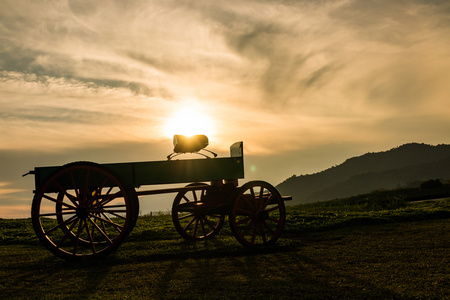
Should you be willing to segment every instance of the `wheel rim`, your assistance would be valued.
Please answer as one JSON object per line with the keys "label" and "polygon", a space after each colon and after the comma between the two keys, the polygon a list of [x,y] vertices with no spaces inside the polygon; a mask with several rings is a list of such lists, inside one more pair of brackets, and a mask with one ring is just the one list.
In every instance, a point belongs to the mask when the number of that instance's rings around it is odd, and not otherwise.
{"label": "wheel rim", "polygon": [[283,230],[285,222],[285,208],[283,200],[276,189],[271,185],[265,182],[259,181],[254,181],[243,185],[238,191],[233,203],[233,206],[230,215],[230,226],[234,235],[239,242],[244,245],[250,247],[261,245],[272,244],[279,238]]}
{"label": "wheel rim", "polygon": [[135,222],[135,209],[137,201],[136,195],[125,188],[117,177],[97,164],[89,163],[73,163],[65,166],[48,178],[42,187],[36,194],[33,202],[32,213],[33,225],[37,235],[43,244],[54,254],[65,259],[84,259],[106,255],[117,248],[131,229]]}
{"label": "wheel rim", "polygon": [[205,189],[193,190],[185,192],[179,192],[174,200],[172,208],[172,219],[177,232],[184,238],[188,240],[202,240],[211,238],[219,232],[224,222],[224,214],[208,213],[195,208],[202,204],[206,194],[206,187],[209,185],[203,184],[191,184],[190,186],[205,186]]}

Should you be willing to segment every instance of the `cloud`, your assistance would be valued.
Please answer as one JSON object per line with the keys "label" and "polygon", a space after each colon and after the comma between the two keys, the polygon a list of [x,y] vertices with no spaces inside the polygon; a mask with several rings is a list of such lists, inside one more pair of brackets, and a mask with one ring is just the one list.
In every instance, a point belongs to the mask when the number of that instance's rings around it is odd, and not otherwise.
{"label": "cloud", "polygon": [[[127,88],[106,86],[70,79],[2,71],[0,75],[0,86],[3,97],[0,97],[0,104],[2,108],[0,112],[0,135],[2,139],[0,149],[18,149],[38,147],[42,147],[56,151],[75,145],[79,146],[94,141],[98,143],[147,138],[152,137],[152,127],[158,127],[167,110],[166,101],[156,97],[149,97],[134,93]],[[160,115],[154,114],[159,111]]]}
{"label": "cloud", "polygon": [[[436,62],[445,58],[445,52],[439,51],[449,45],[441,38],[448,28],[437,24],[445,24],[447,3],[415,1],[398,3],[386,1],[371,3],[360,1],[325,1],[255,2],[251,1],[219,3],[201,2],[179,4],[175,2],[108,2],[101,5],[70,1],[57,7],[48,2],[33,14],[13,9],[12,5],[1,15],[8,20],[3,29],[7,33],[0,60],[4,70],[32,75],[43,85],[49,85],[62,78],[67,82],[77,83],[85,91],[104,88],[129,90],[132,94],[175,101],[181,97],[192,97],[214,105],[223,101],[250,110],[295,111],[299,114],[327,118],[335,113],[365,116],[378,115],[381,111],[396,112],[406,104],[419,106],[432,90],[443,89],[444,82],[437,79],[440,71]],[[441,43],[440,47],[425,47],[434,43]],[[426,52],[427,61],[420,60]],[[13,39],[14,34],[24,39]],[[26,25],[24,30],[16,24]]]}
{"label": "cloud", "polygon": [[18,192],[22,192],[24,190],[22,189],[11,188],[11,183],[9,182],[0,182],[0,197],[4,197],[6,195],[13,194]]}
{"label": "cloud", "polygon": [[403,47],[404,46],[422,42],[425,37],[423,34],[430,31],[448,31],[449,20],[448,13],[450,9],[449,1],[425,1],[421,0],[413,1],[399,1],[395,2],[384,0],[375,2],[361,1],[349,1],[332,12],[331,16],[342,24],[356,33],[360,39],[374,41],[379,43],[390,44]]}

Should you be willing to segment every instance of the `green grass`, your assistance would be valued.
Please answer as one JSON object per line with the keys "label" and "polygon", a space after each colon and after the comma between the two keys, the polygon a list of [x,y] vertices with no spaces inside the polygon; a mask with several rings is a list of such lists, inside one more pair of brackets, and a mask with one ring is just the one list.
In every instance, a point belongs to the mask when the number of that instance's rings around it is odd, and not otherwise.
{"label": "green grass", "polygon": [[98,261],[86,263],[68,263],[55,257],[40,245],[35,236],[29,219],[7,220],[0,219],[0,293],[3,299],[30,299],[80,298],[99,299],[130,298],[179,299],[252,299],[260,297],[272,299],[446,299],[450,298],[450,272],[449,263],[450,243],[450,200],[441,200],[436,202],[402,203],[388,209],[355,207],[350,205],[325,205],[288,207],[285,232],[276,245],[264,249],[250,250],[243,247],[233,237],[228,226],[224,227],[217,237],[209,241],[190,243],[181,239],[174,229],[169,215],[141,217],[128,238],[114,254]]}

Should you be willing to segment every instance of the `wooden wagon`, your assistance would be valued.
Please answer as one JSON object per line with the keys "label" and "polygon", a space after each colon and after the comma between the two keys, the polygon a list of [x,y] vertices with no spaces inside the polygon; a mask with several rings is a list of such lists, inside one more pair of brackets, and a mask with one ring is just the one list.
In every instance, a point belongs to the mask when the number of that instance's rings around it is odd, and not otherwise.
{"label": "wooden wagon", "polygon": [[[248,247],[256,247],[274,243],[281,235],[285,222],[285,208],[284,201],[291,198],[281,196],[273,186],[263,181],[251,181],[239,187],[238,180],[244,178],[243,142],[237,142],[230,147],[230,157],[174,160],[160,161],[102,164],[87,162],[77,162],[55,167],[36,167],[30,173],[35,175],[35,193],[32,204],[32,220],[34,229],[41,243],[56,256],[68,260],[81,260],[94,259],[105,256],[117,249],[134,227],[139,215],[139,196],[169,193],[176,193],[172,207],[172,217],[175,228],[182,237],[189,240],[203,240],[215,236],[221,228],[227,215],[232,233],[241,244]],[[167,184],[174,183],[190,183],[183,187],[147,190],[139,190],[141,186]],[[175,143],[175,153],[196,152],[205,145],[183,148],[181,143]]]}

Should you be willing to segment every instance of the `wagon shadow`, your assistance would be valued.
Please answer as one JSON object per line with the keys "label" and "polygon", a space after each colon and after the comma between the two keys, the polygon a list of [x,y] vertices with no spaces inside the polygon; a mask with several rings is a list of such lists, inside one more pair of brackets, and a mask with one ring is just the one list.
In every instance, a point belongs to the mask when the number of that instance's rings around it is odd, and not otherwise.
{"label": "wagon shadow", "polygon": [[[113,265],[108,263],[108,259],[88,262],[69,262],[56,258],[52,255],[48,255],[43,249],[42,251],[45,256],[41,259],[37,260],[30,264],[24,264],[20,266],[14,274],[19,274],[13,279],[18,282],[26,282],[30,288],[30,292],[36,293],[34,295],[30,294],[30,298],[66,298],[67,296],[61,286],[66,285],[71,297],[78,298],[89,298],[104,282],[110,272]],[[76,287],[76,292],[73,291],[73,287]]]}
{"label": "wagon shadow", "polygon": [[252,250],[242,249],[228,252],[216,251],[209,252],[201,251],[196,256],[178,257],[178,259],[168,259],[169,263],[156,285],[156,295],[163,297],[177,287],[182,289],[181,295],[195,289],[199,295],[206,296],[221,297],[221,291],[227,295],[237,295],[244,298],[255,298],[262,297],[290,299],[297,298],[327,298],[338,295],[367,299],[371,298],[398,299],[399,295],[356,276],[346,274],[330,267],[326,263],[318,261],[302,254],[299,248],[287,246],[276,246],[263,249]]}
{"label": "wagon shadow", "polygon": [[236,245],[230,245],[229,240],[215,239],[200,243],[172,242],[173,249],[169,249],[164,253],[144,253],[140,251],[133,253],[129,251],[134,245],[126,245],[116,253],[103,259],[96,261],[73,263],[57,260],[52,256],[47,256],[39,261],[32,269],[41,270],[41,275],[36,275],[35,284],[42,284],[43,278],[55,282],[61,278],[70,281],[79,288],[76,293],[77,298],[92,296],[99,288],[115,289],[111,286],[105,287],[105,281],[118,269],[143,270],[134,275],[135,278],[143,276],[134,283],[144,284],[147,280],[145,274],[154,266],[158,268],[159,275],[153,277],[151,292],[153,296],[164,298],[168,296],[183,297],[184,293],[192,295],[192,291],[203,297],[219,297],[221,292],[233,296],[239,295],[245,298],[252,298],[260,296],[280,298],[326,298],[333,294],[344,296],[359,296],[359,298],[386,298],[397,299],[399,295],[366,280],[330,267],[326,262],[318,261],[301,252],[308,245],[296,242],[255,249],[249,249]]}
{"label": "wagon shadow", "polygon": [[[296,251],[297,248],[290,245],[275,245],[253,248],[247,248],[240,245],[232,246],[231,247],[229,241],[223,241],[220,239],[213,239],[213,240],[197,242],[180,241],[179,243],[172,244],[170,249],[162,253],[153,253],[138,251],[126,258],[121,258],[119,253],[116,257],[115,263],[144,262],[170,261],[175,260],[198,259],[207,259],[231,257],[238,257],[271,254]],[[124,245],[125,248],[126,246],[134,247],[130,245]]]}

